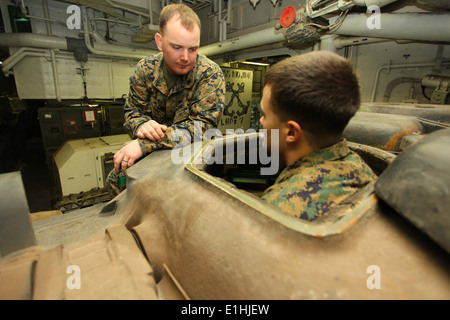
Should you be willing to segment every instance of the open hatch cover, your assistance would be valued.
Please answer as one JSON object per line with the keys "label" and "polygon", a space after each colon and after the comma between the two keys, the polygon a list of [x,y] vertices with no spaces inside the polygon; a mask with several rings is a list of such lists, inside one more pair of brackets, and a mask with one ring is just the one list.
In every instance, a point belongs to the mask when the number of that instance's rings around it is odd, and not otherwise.
{"label": "open hatch cover", "polygon": [[450,252],[450,153],[450,129],[442,129],[429,134],[402,152],[382,174],[377,181],[375,187],[376,194],[395,210],[428,235],[448,252]]}

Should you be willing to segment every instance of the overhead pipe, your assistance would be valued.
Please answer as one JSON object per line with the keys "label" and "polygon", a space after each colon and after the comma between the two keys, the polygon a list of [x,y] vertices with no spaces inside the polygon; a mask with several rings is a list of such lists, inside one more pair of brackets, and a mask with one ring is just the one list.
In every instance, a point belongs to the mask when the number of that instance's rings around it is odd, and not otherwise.
{"label": "overhead pipe", "polygon": [[149,4],[149,21],[150,25],[153,25],[153,13],[152,4],[152,0],[148,0]]}
{"label": "overhead pipe", "polygon": [[394,88],[398,85],[402,83],[409,82],[411,85],[410,90],[410,94],[408,98],[410,100],[414,99],[413,98],[414,90],[414,84],[422,82],[420,81],[422,80],[409,77],[400,77],[389,82],[386,87],[384,95],[383,102],[389,102],[390,96]]}
{"label": "overhead pipe", "polygon": [[305,8],[308,15],[311,18],[323,17],[325,15],[330,14],[336,12],[349,10],[354,6],[362,6],[369,7],[374,5],[379,8],[395,2],[399,0],[360,0],[344,1],[340,1],[332,2],[332,0],[328,0],[322,3],[321,0],[312,0],[307,2]]}
{"label": "overhead pipe", "polygon": [[107,44],[107,42],[103,36],[97,31],[96,30],[92,30],[91,34],[92,38],[95,42],[97,44]]}
{"label": "overhead pipe", "polygon": [[[141,26],[141,24],[137,23],[128,22],[122,21],[121,20],[116,18],[117,19],[97,18],[91,18],[90,21],[96,21],[109,22],[117,24],[121,24],[129,26]],[[65,26],[65,23],[64,24]]]}
{"label": "overhead pipe", "polygon": [[334,41],[338,38],[338,35],[330,34],[332,35],[325,35],[320,38],[320,41],[319,50],[325,51],[336,52],[337,50],[336,46]]}
{"label": "overhead pipe", "polygon": [[[436,63],[413,63],[411,64],[397,64],[395,65],[391,64],[383,65],[378,68],[376,72],[374,83],[371,95],[371,102],[375,102],[376,92],[378,86],[378,82],[381,71],[386,69],[387,70],[403,68],[417,68],[434,67]],[[444,64],[449,66],[448,62]]]}
{"label": "overhead pipe", "polygon": [[93,53],[93,54],[112,57],[117,57],[128,58],[141,59],[151,54],[157,53],[159,51],[151,50],[145,50],[131,49],[127,47],[120,47],[116,45],[112,45],[107,43],[97,43],[94,47],[91,43],[89,25],[86,9],[84,6],[81,6],[82,18],[83,23],[84,39],[85,44],[89,51]]}
{"label": "overhead pipe", "polygon": [[[353,39],[344,40],[339,38],[334,41],[337,48],[352,44],[351,42],[357,40],[356,44],[383,42],[391,40],[404,40],[438,42],[449,42],[450,36],[450,14],[446,13],[397,13],[395,14],[383,13],[376,17],[380,19],[381,29],[369,29],[367,24],[369,16],[365,14],[349,14],[343,21],[340,27],[330,34],[345,36],[361,37],[359,40]],[[199,53],[209,56],[213,56],[264,45],[272,44],[284,41],[283,33],[275,31],[272,27],[227,40],[200,47]],[[363,2],[371,3],[375,3],[379,0],[368,1],[364,0]],[[391,1],[380,1],[380,4],[385,5]]]}
{"label": "overhead pipe", "polygon": [[66,22],[61,21],[53,19],[48,18],[44,18],[35,16],[33,16],[26,14],[25,17],[29,19],[34,19],[49,22],[58,23],[58,24],[66,26]]}
{"label": "overhead pipe", "polygon": [[233,0],[228,0],[227,6],[226,17],[227,18],[223,19],[223,14],[224,8],[222,8],[222,0],[218,0],[218,11],[219,31],[219,41],[225,41],[227,38],[227,25],[230,21],[230,15],[232,3],[230,2]]}
{"label": "overhead pipe", "polygon": [[47,50],[43,49],[39,49],[26,47],[22,47],[18,50],[4,61],[3,60],[2,69],[2,70],[6,77],[10,74],[10,70],[21,60],[25,57],[28,56],[40,57],[44,57],[49,56],[45,54]]}
{"label": "overhead pipe", "polygon": [[335,34],[349,36],[358,36],[378,38],[423,41],[444,42],[449,42],[450,38],[450,13],[382,13],[375,17],[380,21],[380,28],[369,28],[367,23],[370,16],[363,14],[348,14],[340,26],[333,33]]}
{"label": "overhead pipe", "polygon": [[[18,47],[19,49],[8,57],[2,64],[2,70],[5,75],[9,75],[11,69],[26,56],[35,56],[42,57],[46,56],[47,49],[71,51],[69,48],[68,41],[78,39],[65,38],[54,36],[26,33],[0,33],[0,47]],[[128,48],[124,49],[115,45],[108,44],[105,40],[101,40],[98,34],[93,34],[93,38],[97,40],[96,48],[102,48],[97,50],[92,47],[88,50],[98,55],[113,57],[121,57],[135,59],[140,59],[151,54],[157,52],[150,50],[138,50],[132,51]],[[117,52],[120,48],[123,52]],[[84,38],[82,42],[86,42]]]}
{"label": "overhead pipe", "polygon": [[68,50],[67,43],[66,38],[48,35],[35,34],[31,33],[0,33],[0,46],[5,47],[31,47],[52,49]]}
{"label": "overhead pipe", "polygon": [[219,41],[222,41],[226,40],[226,24],[224,29],[224,26],[223,28],[222,11],[222,0],[218,0],[218,13],[219,31]]}
{"label": "overhead pipe", "polygon": [[430,7],[440,9],[449,10],[450,8],[450,2],[447,0],[416,0],[418,3],[423,4]]}
{"label": "overhead pipe", "polygon": [[[364,14],[353,14],[347,15],[342,24],[334,33],[338,35],[390,39],[399,39],[425,41],[448,41],[450,37],[450,26],[448,22],[450,17],[448,13],[441,14],[435,13],[405,13],[389,14],[380,14],[381,24],[381,29],[368,29],[367,24],[368,15]],[[285,41],[283,33],[271,27],[234,38],[200,47],[199,53],[209,56],[213,56],[254,47],[281,42]],[[140,50],[123,47],[103,42],[97,40],[94,47],[91,43],[86,7],[81,6],[82,14],[85,46],[94,54],[107,56],[139,59],[158,52],[154,50]],[[0,34],[0,43],[7,43],[7,46],[14,46],[19,47],[24,46],[67,50],[66,39],[52,36],[46,36],[35,34]],[[342,45],[342,40],[338,40]]]}
{"label": "overhead pipe", "polygon": [[333,41],[336,48],[336,49],[340,49],[347,46],[361,45],[368,44],[386,42],[392,41],[394,40],[390,39],[372,38],[368,37],[338,37]]}
{"label": "overhead pipe", "polygon": [[[59,78],[57,68],[55,52],[55,49],[50,49],[51,57],[51,62],[54,81],[55,87],[55,91],[56,99],[59,103],[61,100],[61,92],[59,82]],[[43,0],[44,15],[46,19],[49,19],[49,13],[47,0]],[[51,26],[50,21],[46,21],[47,34],[51,36],[52,34],[52,30]]]}
{"label": "overhead pipe", "polygon": [[130,8],[125,6],[119,5],[110,0],[105,0],[107,4],[114,8],[130,12],[135,14],[139,16],[141,16],[150,17],[151,15],[150,14],[146,14],[136,10]]}
{"label": "overhead pipe", "polygon": [[372,5],[375,5],[379,7],[382,7],[397,1],[399,0],[353,0],[353,3],[358,6],[366,6],[368,7]]}
{"label": "overhead pipe", "polygon": [[212,56],[226,53],[250,48],[285,41],[284,36],[281,32],[277,32],[273,27],[264,29],[227,40],[204,46],[199,48],[199,53],[208,56]]}
{"label": "overhead pipe", "polygon": [[[141,50],[128,47],[120,46],[107,43],[104,39],[99,38],[98,34],[92,33],[93,38],[96,40],[95,48],[91,43],[89,28],[85,7],[81,7],[83,20],[84,40],[88,49],[94,54],[106,56],[140,59],[154,53],[158,52],[154,50]],[[69,50],[66,38],[56,36],[31,33],[0,33],[0,47],[30,47],[50,49]]]}
{"label": "overhead pipe", "polygon": [[[2,70],[7,77],[13,67],[26,56],[45,57],[47,50],[44,49],[57,50],[69,50],[66,38],[57,37],[57,36],[28,33],[0,33],[0,46],[7,47],[16,47],[20,48],[4,61],[2,66]],[[52,64],[56,69],[56,62]],[[49,56],[52,58],[54,53]]]}

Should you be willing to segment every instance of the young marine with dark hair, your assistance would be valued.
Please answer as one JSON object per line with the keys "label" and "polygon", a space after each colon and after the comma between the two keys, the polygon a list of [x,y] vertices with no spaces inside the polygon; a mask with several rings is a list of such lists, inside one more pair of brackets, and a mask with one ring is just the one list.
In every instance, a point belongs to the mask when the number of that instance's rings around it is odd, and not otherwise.
{"label": "young marine with dark hair", "polygon": [[[267,131],[266,139],[269,149],[274,142],[278,145],[280,165],[283,170],[278,177],[274,185],[270,186],[262,195],[263,199],[293,216],[310,221],[317,219],[331,208],[375,179],[375,174],[359,156],[348,148],[346,140],[341,138],[343,130],[360,107],[360,96],[358,80],[349,61],[334,53],[323,51],[317,51],[306,54],[292,57],[283,60],[271,67],[266,74],[261,105],[262,116],[260,122]],[[271,136],[278,137],[277,141],[272,141]],[[278,135],[272,134],[274,130],[278,130]]]}

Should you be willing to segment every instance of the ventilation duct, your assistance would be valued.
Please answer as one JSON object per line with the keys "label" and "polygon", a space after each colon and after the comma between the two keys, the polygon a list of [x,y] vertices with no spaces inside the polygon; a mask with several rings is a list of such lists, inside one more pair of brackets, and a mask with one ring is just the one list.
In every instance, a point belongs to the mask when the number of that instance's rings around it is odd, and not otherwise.
{"label": "ventilation duct", "polygon": [[398,13],[394,14],[384,13],[378,16],[380,23],[380,28],[369,29],[367,25],[369,17],[365,14],[352,14],[347,16],[340,27],[333,32],[335,34],[349,36],[357,36],[403,40],[429,41],[432,42],[450,42],[450,14],[446,13]]}
{"label": "ventilation duct", "polygon": [[415,1],[419,4],[422,4],[432,8],[448,10],[450,10],[450,1],[446,0],[419,0]]}

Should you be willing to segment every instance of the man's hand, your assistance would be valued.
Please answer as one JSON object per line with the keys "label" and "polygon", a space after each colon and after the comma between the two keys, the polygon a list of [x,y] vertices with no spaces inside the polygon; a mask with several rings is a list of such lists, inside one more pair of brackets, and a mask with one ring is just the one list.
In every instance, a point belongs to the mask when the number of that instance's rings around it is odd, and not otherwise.
{"label": "man's hand", "polygon": [[149,120],[149,121],[145,123],[140,127],[138,132],[137,135],[138,138],[146,138],[150,140],[151,141],[159,141],[164,137],[164,133],[167,129],[167,125],[162,125],[157,122],[153,120]]}
{"label": "man's hand", "polygon": [[126,169],[130,167],[139,159],[144,155],[139,144],[138,140],[136,139],[127,144],[123,147],[117,152],[115,154],[113,158],[114,160],[114,169],[116,173],[119,173],[120,165],[124,174],[126,173]]}

